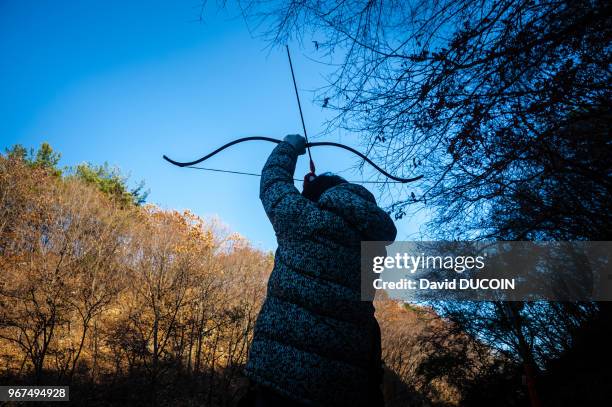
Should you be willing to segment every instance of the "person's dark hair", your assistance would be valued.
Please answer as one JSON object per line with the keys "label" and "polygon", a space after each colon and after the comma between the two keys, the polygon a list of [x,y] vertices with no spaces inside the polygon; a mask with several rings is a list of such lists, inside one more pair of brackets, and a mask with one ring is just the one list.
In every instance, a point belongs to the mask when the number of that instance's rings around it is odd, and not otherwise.
{"label": "person's dark hair", "polygon": [[302,193],[302,195],[312,201],[317,202],[322,194],[328,189],[340,184],[348,182],[345,179],[337,175],[330,173],[325,173],[318,176],[312,181],[305,183]]}

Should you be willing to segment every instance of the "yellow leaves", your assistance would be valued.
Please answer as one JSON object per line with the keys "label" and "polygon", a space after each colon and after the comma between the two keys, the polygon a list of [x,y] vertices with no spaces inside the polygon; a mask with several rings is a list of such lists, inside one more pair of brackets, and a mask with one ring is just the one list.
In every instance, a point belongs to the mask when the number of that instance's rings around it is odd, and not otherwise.
{"label": "yellow leaves", "polygon": [[152,205],[148,205],[143,208],[146,216],[146,224],[150,229],[149,233],[163,235],[171,245],[171,250],[177,254],[196,254],[200,255],[207,251],[213,250],[218,244],[217,239],[210,223],[198,216],[187,210],[181,212],[174,210],[164,210]]}
{"label": "yellow leaves", "polygon": [[[93,363],[89,345],[95,340],[96,363],[111,372],[117,365],[103,363],[119,357],[124,366],[128,359],[140,361],[150,357],[153,346],[153,331],[157,333],[159,353],[176,358],[196,358],[192,355],[179,354],[171,344],[193,339],[194,346],[203,345],[202,353],[211,352],[209,346],[217,346],[216,353],[229,353],[235,340],[247,341],[243,325],[253,326],[253,321],[227,325],[227,311],[239,302],[250,301],[251,313],[239,318],[254,318],[265,293],[265,279],[273,265],[269,255],[250,248],[248,240],[238,234],[229,232],[218,219],[204,219],[189,211],[167,210],[152,204],[124,207],[93,186],[79,179],[57,177],[0,156],[0,246],[3,250],[0,260],[0,314],[12,327],[0,326],[0,335],[24,346],[42,350],[40,330],[54,330],[43,365],[46,370],[58,369],[54,362],[68,360],[86,330],[82,357],[84,365]],[[216,363],[224,364],[244,358],[242,354],[227,358],[218,358]],[[28,358],[25,348],[20,348],[16,364]],[[6,353],[9,341],[0,340],[0,354]],[[12,364],[0,366],[0,370],[13,368]],[[215,335],[215,343],[206,342]],[[25,338],[35,338],[28,344]]]}
{"label": "yellow leaves", "polygon": [[238,233],[233,233],[228,237],[228,241],[232,243],[235,247],[244,247],[248,246],[249,243],[247,239],[243,236]]}

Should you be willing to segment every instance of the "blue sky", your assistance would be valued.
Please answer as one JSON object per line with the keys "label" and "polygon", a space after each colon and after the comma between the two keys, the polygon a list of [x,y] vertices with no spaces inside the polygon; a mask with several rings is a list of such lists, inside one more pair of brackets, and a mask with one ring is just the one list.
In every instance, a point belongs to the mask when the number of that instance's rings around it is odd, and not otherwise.
{"label": "blue sky", "polygon": [[[231,229],[247,237],[258,247],[271,250],[276,246],[274,234],[258,199],[258,178],[215,173],[172,167],[160,158],[165,154],[180,161],[196,158],[237,137],[260,135],[281,138],[288,133],[302,133],[289,67],[284,49],[267,49],[264,40],[252,37],[245,23],[234,10],[216,10],[214,3],[204,11],[204,22],[199,22],[200,4],[197,0],[181,1],[68,1],[0,0],[0,145],[2,149],[17,143],[33,148],[46,141],[62,154],[61,165],[71,166],[85,161],[97,164],[106,162],[121,169],[134,184],[143,179],[151,192],[148,201],[164,208],[189,209],[204,217],[217,216]],[[306,42],[306,49],[290,43],[308,132],[313,140],[322,132],[326,111],[313,103],[313,89],[324,85],[325,66],[312,62],[308,57],[317,57]],[[259,172],[274,145],[254,142],[237,146],[206,162],[205,166],[240,171]],[[312,149],[318,170],[337,172],[349,179],[363,179],[368,176],[349,169],[358,161],[343,150]],[[419,225],[414,218],[398,222],[399,240],[413,236]],[[324,138],[358,147],[352,135],[337,132]],[[303,159],[298,163],[297,179],[307,172],[307,161]]]}

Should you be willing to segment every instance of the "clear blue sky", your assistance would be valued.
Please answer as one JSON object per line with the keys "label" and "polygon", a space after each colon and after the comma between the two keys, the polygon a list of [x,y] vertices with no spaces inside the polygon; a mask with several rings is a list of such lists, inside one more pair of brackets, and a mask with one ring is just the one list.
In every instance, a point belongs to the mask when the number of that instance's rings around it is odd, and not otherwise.
{"label": "clear blue sky", "polygon": [[[200,1],[80,1],[0,0],[0,145],[2,149],[17,143],[33,148],[46,141],[62,154],[61,165],[71,166],[85,161],[97,164],[106,162],[120,168],[134,184],[143,179],[151,192],[148,201],[164,208],[189,209],[204,217],[217,216],[233,230],[247,237],[258,247],[271,250],[276,246],[274,234],[258,199],[258,178],[177,168],[169,165],[161,159],[163,153],[178,160],[194,159],[236,137],[259,135],[281,138],[288,133],[302,133],[286,55],[283,49],[266,49],[266,44],[250,34],[244,21],[232,10],[218,11],[213,4],[205,10],[203,22],[199,22]],[[314,104],[311,90],[323,85],[324,66],[312,62],[306,57],[315,52],[307,42],[305,50],[292,43],[294,63],[309,133],[313,139],[321,132],[326,112]],[[207,162],[205,166],[258,173],[274,145],[254,142],[240,145]],[[349,179],[364,179],[364,175],[347,169],[356,164],[356,159],[348,153],[328,148],[313,150],[318,170],[338,172]],[[405,219],[397,224],[402,240],[413,234],[419,226],[414,219]],[[324,139],[357,146],[355,138],[350,135],[338,133]],[[298,164],[297,179],[307,172],[306,159]]]}

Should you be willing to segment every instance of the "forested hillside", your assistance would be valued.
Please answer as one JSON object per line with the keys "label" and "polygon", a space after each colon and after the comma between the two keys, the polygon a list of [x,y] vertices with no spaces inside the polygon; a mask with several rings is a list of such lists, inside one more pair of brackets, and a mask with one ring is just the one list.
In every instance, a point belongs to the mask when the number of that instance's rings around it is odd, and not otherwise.
{"label": "forested hillside", "polygon": [[[82,164],[74,168],[59,168],[59,155],[44,143],[36,152],[15,146],[0,158],[0,384],[70,385],[71,402],[78,405],[183,405],[234,406],[248,387],[242,373],[255,321],[265,294],[267,279],[273,265],[273,254],[252,247],[246,239],[226,229],[219,220],[205,220],[187,211],[165,210],[147,203],[143,183],[133,188],[118,170],[105,165]],[[383,388],[387,406],[442,406],[529,405],[529,400],[522,343],[529,339],[531,360],[538,373],[537,392],[553,406],[584,399],[587,394],[595,401],[605,397],[604,365],[593,355],[604,345],[608,328],[603,312],[609,308],[591,303],[512,303],[521,325],[517,331],[500,304],[440,303],[431,308],[385,300],[380,292],[375,304],[382,335],[382,355],[385,366]],[[565,383],[561,393],[556,383]]]}
{"label": "forested hillside", "polygon": [[108,168],[83,165],[62,175],[47,145],[29,159],[21,149],[15,149],[0,161],[0,264],[2,269],[0,299],[0,344],[2,376],[25,383],[78,383],[108,386],[111,391],[105,397],[112,399],[153,397],[167,398],[164,386],[170,378],[197,376],[206,392],[200,397],[230,399],[233,395],[238,368],[245,356],[252,326],[257,314],[272,261],[270,254],[254,250],[237,234],[230,234],[214,222],[201,219],[191,213],[160,209],[151,205],[139,205],[138,191],[128,191],[124,180]]}

